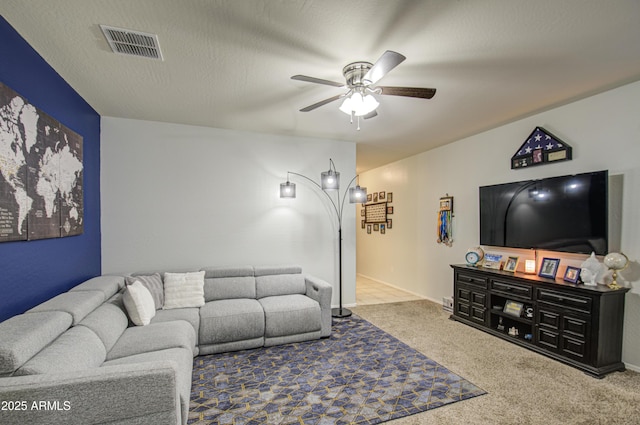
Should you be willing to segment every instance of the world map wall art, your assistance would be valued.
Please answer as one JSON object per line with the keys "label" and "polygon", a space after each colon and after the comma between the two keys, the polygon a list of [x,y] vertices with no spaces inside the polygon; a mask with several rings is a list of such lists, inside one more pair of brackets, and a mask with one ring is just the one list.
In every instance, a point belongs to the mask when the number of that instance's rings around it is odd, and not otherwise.
{"label": "world map wall art", "polygon": [[32,240],[79,235],[83,233],[83,138],[53,118],[29,103],[26,99],[0,82],[0,242]]}

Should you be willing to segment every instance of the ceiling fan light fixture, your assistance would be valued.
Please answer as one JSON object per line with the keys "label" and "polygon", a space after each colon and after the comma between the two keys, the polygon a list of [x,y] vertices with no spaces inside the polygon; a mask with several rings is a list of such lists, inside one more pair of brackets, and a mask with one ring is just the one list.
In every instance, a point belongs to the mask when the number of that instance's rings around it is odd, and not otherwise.
{"label": "ceiling fan light fixture", "polygon": [[387,49],[375,63],[360,61],[350,63],[344,67],[342,71],[346,84],[303,75],[293,75],[291,79],[349,89],[346,93],[340,94],[334,96],[300,109],[301,112],[308,112],[339,99],[344,99],[338,110],[350,116],[351,123],[357,118],[358,125],[357,129],[360,130],[359,118],[369,119],[378,115],[376,110],[380,103],[374,95],[386,95],[430,99],[435,95],[436,89],[430,88],[374,86],[383,77],[406,59],[404,55]]}
{"label": "ceiling fan light fixture", "polygon": [[353,113],[351,97],[346,97],[342,104],[339,108],[339,110],[348,115],[350,115]]}
{"label": "ceiling fan light fixture", "polygon": [[379,103],[373,95],[368,94],[363,97],[362,96],[359,104],[354,108],[354,112],[356,116],[361,116],[366,115],[376,110],[379,105]]}
{"label": "ceiling fan light fixture", "polygon": [[356,92],[345,99],[339,109],[346,114],[350,115],[361,116],[367,115],[377,109],[379,103],[373,95],[367,94],[364,97],[360,92]]}

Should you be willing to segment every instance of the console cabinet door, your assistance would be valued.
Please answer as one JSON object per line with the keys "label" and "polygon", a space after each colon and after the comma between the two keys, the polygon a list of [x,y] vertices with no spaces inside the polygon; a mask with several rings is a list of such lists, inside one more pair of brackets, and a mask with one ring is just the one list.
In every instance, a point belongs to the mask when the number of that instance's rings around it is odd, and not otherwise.
{"label": "console cabinet door", "polygon": [[477,289],[469,286],[457,283],[455,285],[455,291],[454,314],[458,316],[480,324],[485,325],[487,321],[487,296],[486,292]]}
{"label": "console cabinet door", "polygon": [[591,318],[590,313],[594,302],[591,298],[554,290],[539,289],[537,294],[538,304],[537,320],[538,324],[538,345],[544,348],[585,364],[592,364],[590,349],[590,338]]}
{"label": "console cabinet door", "polygon": [[487,301],[488,303],[487,288],[487,284],[488,280],[486,276],[472,272],[460,271],[456,271],[454,275],[454,315],[482,325],[486,325],[488,318]]}

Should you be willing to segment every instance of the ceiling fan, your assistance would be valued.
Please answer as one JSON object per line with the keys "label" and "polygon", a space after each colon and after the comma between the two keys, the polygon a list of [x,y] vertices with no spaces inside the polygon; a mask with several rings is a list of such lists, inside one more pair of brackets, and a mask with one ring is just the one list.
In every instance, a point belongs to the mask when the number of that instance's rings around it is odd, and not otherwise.
{"label": "ceiling fan", "polygon": [[301,112],[308,112],[339,99],[346,98],[339,109],[348,115],[359,117],[366,119],[377,116],[376,110],[379,104],[374,95],[390,95],[430,99],[437,93],[435,88],[394,87],[373,85],[407,58],[401,54],[393,51],[387,50],[374,64],[362,61],[350,63],[343,68],[343,74],[347,83],[342,83],[301,75],[293,75],[291,79],[343,88],[349,88],[347,92],[334,96],[300,109]]}

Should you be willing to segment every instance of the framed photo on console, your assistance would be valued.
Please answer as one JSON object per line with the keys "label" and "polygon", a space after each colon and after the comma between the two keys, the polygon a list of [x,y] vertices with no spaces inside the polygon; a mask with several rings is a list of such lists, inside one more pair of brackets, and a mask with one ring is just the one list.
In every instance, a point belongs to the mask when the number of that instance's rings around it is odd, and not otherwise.
{"label": "framed photo on console", "polygon": [[498,254],[485,253],[484,258],[484,262],[483,267],[486,268],[500,270],[502,263],[502,255]]}
{"label": "framed photo on console", "polygon": [[515,256],[508,256],[503,269],[503,270],[509,272],[515,273],[519,261],[519,257]]}
{"label": "framed photo on console", "polygon": [[560,259],[548,258],[543,258],[542,263],[540,267],[539,276],[552,279],[555,279],[560,261]]}
{"label": "framed photo on console", "polygon": [[569,266],[567,266],[564,276],[563,280],[567,282],[573,283],[577,283],[579,279],[579,277],[581,270],[580,268]]}

